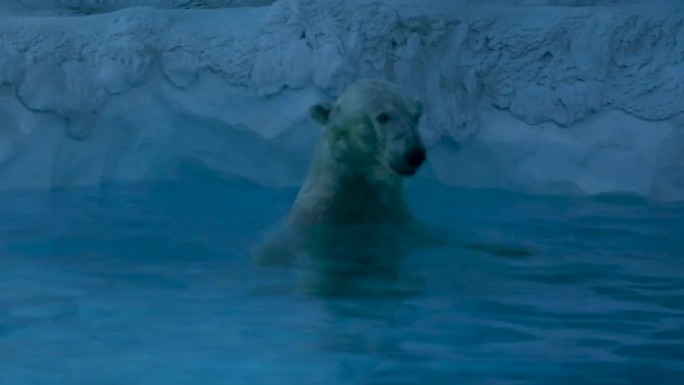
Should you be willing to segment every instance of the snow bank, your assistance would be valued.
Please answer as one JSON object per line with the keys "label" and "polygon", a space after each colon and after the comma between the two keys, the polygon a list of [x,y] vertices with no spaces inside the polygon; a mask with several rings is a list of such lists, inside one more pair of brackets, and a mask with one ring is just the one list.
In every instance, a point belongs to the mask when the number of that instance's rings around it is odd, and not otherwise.
{"label": "snow bank", "polygon": [[599,2],[547,0],[543,3],[580,6],[520,6],[502,3],[540,4],[533,0],[509,0],[493,5],[459,2],[398,0],[388,1],[279,0],[268,7],[236,8],[194,9],[128,8],[114,12],[75,17],[1,16],[0,22],[0,187],[45,188],[95,184],[109,181],[180,178],[206,173],[249,180],[268,185],[293,186],[301,181],[319,129],[306,119],[307,106],[320,99],[332,98],[358,76],[387,77],[425,100],[426,112],[421,128],[430,147],[430,163],[422,175],[455,185],[502,188],[531,193],[589,194],[628,192],[668,201],[684,199],[684,5],[674,0],[631,5],[629,1],[606,1],[607,6],[581,6]]}

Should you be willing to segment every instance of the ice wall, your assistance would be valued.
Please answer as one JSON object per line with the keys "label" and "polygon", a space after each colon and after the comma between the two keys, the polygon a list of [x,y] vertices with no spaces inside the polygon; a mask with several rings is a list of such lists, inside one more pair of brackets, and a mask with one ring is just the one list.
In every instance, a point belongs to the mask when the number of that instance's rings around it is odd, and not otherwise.
{"label": "ice wall", "polygon": [[275,0],[1,0],[0,5],[0,13],[36,16],[37,15],[84,15],[110,12],[132,7],[150,7],[164,9],[206,9],[232,7],[271,5]]}
{"label": "ice wall", "polygon": [[677,1],[652,1],[646,4],[606,0],[606,6],[581,6],[588,2],[551,0],[544,3],[573,6],[520,6],[514,0],[493,2],[392,0],[386,1],[280,0],[269,6],[249,8],[178,9],[134,8],[79,17],[0,16],[0,187],[59,187],[125,180],[178,178],[204,174],[242,178],[268,185],[295,185],[300,182],[319,130],[306,119],[306,108],[315,101],[336,96],[352,80],[364,76],[388,78],[425,100],[426,112],[421,128],[429,147],[429,162],[422,175],[455,185],[502,188],[534,193],[586,194],[629,192],[667,201],[684,199],[684,64],[684,4]]}

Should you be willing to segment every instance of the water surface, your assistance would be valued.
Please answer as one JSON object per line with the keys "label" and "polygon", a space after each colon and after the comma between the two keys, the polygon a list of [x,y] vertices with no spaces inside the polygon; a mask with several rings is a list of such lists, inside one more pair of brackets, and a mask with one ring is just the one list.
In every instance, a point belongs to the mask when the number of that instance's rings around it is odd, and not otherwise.
{"label": "water surface", "polygon": [[490,191],[451,189],[415,179],[408,188],[411,206],[420,220],[449,234],[450,244],[426,249],[407,249],[398,260],[396,275],[360,289],[328,296],[303,289],[308,279],[320,272],[307,264],[262,267],[252,261],[248,250],[284,216],[297,191],[268,189],[245,185],[155,184],[47,192],[0,192],[0,365],[0,385],[191,384],[383,384],[682,384],[684,369],[684,205],[653,206],[634,198],[563,198],[533,197]]}

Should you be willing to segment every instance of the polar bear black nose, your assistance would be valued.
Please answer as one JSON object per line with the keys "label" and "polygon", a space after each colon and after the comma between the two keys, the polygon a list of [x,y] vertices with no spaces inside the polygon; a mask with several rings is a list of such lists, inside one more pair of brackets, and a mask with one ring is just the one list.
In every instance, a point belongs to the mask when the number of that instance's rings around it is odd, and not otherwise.
{"label": "polar bear black nose", "polygon": [[412,149],[405,154],[405,160],[407,164],[411,167],[416,168],[422,165],[426,158],[426,150],[422,147],[417,147]]}

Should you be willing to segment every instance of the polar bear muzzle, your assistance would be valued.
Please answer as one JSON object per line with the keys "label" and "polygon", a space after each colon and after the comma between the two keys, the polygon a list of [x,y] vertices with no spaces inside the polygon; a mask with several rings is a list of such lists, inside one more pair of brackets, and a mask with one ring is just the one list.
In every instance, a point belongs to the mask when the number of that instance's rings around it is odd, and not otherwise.
{"label": "polar bear muzzle", "polygon": [[375,122],[376,130],[385,140],[385,157],[388,165],[392,171],[401,176],[410,176],[415,174],[426,160],[426,150],[423,144],[418,128],[418,123],[420,119],[422,111],[422,105],[417,100],[413,111],[402,104],[397,103],[391,106],[389,111],[380,113],[376,115]]}

